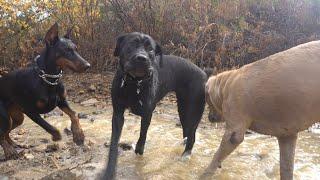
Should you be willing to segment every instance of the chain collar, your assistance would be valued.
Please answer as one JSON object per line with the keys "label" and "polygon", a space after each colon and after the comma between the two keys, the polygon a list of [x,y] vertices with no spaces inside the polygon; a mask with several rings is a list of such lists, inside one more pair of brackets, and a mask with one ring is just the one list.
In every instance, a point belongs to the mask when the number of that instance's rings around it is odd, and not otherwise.
{"label": "chain collar", "polygon": [[[151,78],[152,80],[153,74],[152,70],[151,72],[150,70],[150,74],[146,77],[142,79],[138,79],[133,77],[128,74],[125,73],[122,78],[122,81],[120,87],[122,88],[126,83],[135,84],[136,84],[138,88],[142,85],[142,83],[149,81]],[[137,94],[139,94],[138,91]]]}
{"label": "chain collar", "polygon": [[[40,57],[40,55],[38,55],[37,57],[36,55],[35,61],[36,63],[35,70],[38,74],[38,75],[43,81],[49,85],[54,86],[58,85],[59,81],[63,74],[62,75],[63,71],[61,69],[59,73],[60,74],[49,74],[45,73],[45,71],[39,68],[38,63],[37,65],[37,61]],[[52,82],[46,78],[49,78],[55,80]]]}
{"label": "chain collar", "polygon": [[[122,79],[121,82],[120,88],[123,88],[126,82],[127,83],[135,83],[137,87],[136,92],[137,96],[139,97],[141,91],[140,87],[141,88],[142,83],[149,81],[151,78],[152,80],[153,74],[151,70],[150,73],[146,78],[141,79],[137,79],[127,74],[124,74]],[[140,98],[139,101],[138,101],[141,107],[142,105],[143,107],[143,102]]]}

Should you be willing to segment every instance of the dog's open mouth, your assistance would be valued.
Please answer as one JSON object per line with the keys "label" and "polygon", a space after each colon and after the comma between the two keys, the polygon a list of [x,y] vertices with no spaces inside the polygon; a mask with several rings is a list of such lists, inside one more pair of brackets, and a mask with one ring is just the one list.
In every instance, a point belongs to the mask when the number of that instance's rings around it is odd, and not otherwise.
{"label": "dog's open mouth", "polygon": [[141,69],[140,71],[140,69],[128,71],[128,73],[131,77],[136,78],[142,79],[147,78],[152,74],[152,68],[148,68],[150,69],[145,70],[147,69]]}

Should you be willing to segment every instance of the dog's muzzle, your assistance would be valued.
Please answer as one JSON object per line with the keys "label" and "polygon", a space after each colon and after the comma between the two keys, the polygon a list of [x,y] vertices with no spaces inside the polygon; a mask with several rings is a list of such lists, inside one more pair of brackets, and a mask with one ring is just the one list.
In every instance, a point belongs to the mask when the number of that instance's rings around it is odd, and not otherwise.
{"label": "dog's muzzle", "polygon": [[135,78],[138,77],[138,78],[142,78],[148,76],[152,70],[152,68],[150,65],[150,59],[147,55],[141,54],[137,54],[130,58],[130,61],[125,64],[124,69],[125,72],[131,76]]}
{"label": "dog's muzzle", "polygon": [[217,113],[215,113],[209,112],[208,118],[210,122],[223,122],[222,116]]}

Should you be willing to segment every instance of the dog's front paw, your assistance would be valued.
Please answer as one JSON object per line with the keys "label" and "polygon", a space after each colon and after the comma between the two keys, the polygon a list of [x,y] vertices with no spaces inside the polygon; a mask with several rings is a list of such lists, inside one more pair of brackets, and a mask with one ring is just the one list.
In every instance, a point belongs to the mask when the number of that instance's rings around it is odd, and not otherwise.
{"label": "dog's front paw", "polygon": [[73,142],[77,144],[78,145],[83,145],[84,143],[85,136],[84,135],[83,131],[80,127],[72,125],[71,128],[73,135]]}
{"label": "dog's front paw", "polygon": [[60,131],[56,129],[52,134],[52,140],[55,141],[60,141],[62,138]]}

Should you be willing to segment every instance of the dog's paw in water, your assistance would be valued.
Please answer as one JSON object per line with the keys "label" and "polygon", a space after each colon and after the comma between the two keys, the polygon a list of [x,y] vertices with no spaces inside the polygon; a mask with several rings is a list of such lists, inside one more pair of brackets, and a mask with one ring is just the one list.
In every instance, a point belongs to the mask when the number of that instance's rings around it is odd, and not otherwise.
{"label": "dog's paw in water", "polygon": [[135,149],[135,153],[138,155],[139,153],[139,155],[143,155],[144,151],[145,143],[144,143],[140,141],[138,141],[135,148],[133,149]]}
{"label": "dog's paw in water", "polygon": [[182,155],[181,157],[181,161],[186,161],[191,159],[191,151],[185,151]]}

